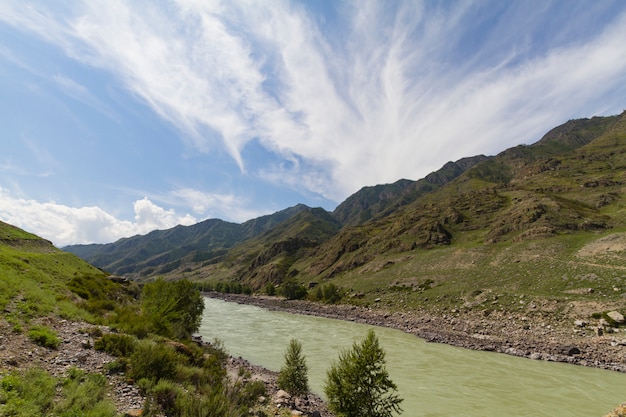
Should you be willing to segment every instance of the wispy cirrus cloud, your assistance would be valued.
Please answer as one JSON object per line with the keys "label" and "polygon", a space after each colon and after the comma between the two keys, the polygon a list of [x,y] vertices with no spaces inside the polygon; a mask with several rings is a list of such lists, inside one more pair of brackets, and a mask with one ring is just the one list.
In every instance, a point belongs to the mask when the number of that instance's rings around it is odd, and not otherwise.
{"label": "wispy cirrus cloud", "polygon": [[[621,111],[626,90],[626,15],[622,12],[610,19],[606,18],[608,3],[593,5],[587,2],[565,7],[549,2],[538,4],[515,3],[459,4],[452,5],[406,2],[337,3],[336,24],[329,32],[305,5],[289,1],[235,2],[182,0],[160,3],[112,0],[99,2],[71,2],[61,11],[52,11],[41,3],[4,5],[0,10],[0,17],[63,48],[72,58],[113,73],[132,93],[184,133],[188,145],[203,152],[222,147],[236,161],[243,173],[248,169],[242,152],[253,139],[283,159],[247,174],[316,192],[338,202],[362,186],[394,181],[402,177],[418,179],[449,160],[479,153],[494,153],[514,145],[535,140],[548,129],[569,118]],[[583,33],[600,16],[604,16],[605,27]]]}

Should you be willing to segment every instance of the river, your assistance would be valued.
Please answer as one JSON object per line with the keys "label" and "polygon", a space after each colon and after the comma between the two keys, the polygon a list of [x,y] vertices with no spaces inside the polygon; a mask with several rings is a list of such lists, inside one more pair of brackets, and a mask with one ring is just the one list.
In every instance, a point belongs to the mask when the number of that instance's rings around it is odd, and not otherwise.
{"label": "river", "polygon": [[393,381],[398,385],[405,416],[499,417],[503,416],[600,417],[626,400],[626,374],[580,366],[532,360],[495,353],[474,351],[440,344],[429,343],[401,331],[346,321],[272,311],[258,307],[205,298],[205,309],[199,333],[207,340],[220,339],[230,355],[243,357],[253,364],[278,371],[284,363],[284,354],[292,337],[301,342],[309,370],[309,381],[312,391],[322,396],[326,371],[342,350],[350,348],[355,341],[360,342],[369,329],[374,329],[387,356],[387,368]]}

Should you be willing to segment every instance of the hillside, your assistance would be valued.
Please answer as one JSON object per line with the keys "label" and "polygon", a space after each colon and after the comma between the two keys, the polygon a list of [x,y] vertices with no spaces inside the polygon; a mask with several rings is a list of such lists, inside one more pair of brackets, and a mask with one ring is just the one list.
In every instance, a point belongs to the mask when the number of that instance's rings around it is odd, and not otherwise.
{"label": "hillside", "polygon": [[0,221],[0,273],[2,277],[0,281],[0,311],[10,312],[7,316],[10,320],[22,321],[42,316],[54,315],[79,319],[93,319],[92,313],[100,314],[98,306],[89,304],[91,300],[107,298],[121,300],[127,296],[129,289],[108,279],[107,274],[72,254],[57,249],[48,241],[6,223]]}
{"label": "hillside", "polygon": [[[626,279],[624,243],[626,239],[626,217],[624,195],[626,164],[626,115],[573,120],[553,129],[533,145],[518,145],[492,157],[478,156],[451,162],[419,181],[400,180],[396,183],[363,188],[337,207],[333,213],[300,206],[263,218],[259,226],[245,234],[257,220],[238,225],[228,224],[236,239],[227,240],[222,221],[214,220],[185,228],[180,227],[130,239],[138,245],[128,251],[128,239],[102,246],[85,257],[104,269],[115,267],[114,256],[106,262],[95,261],[108,252],[118,254],[133,253],[142,258],[137,261],[124,254],[124,266],[111,271],[140,279],[158,276],[175,279],[183,277],[206,283],[232,283],[259,291],[269,283],[277,286],[286,281],[295,281],[306,286],[310,283],[332,283],[353,297],[350,302],[366,305],[375,301],[394,309],[421,307],[435,309],[458,308],[531,310],[520,297],[536,298],[535,306],[556,300],[563,315],[591,314],[623,306],[622,289]],[[168,242],[167,250],[152,250],[165,246],[158,242]],[[204,227],[204,233],[190,233]],[[180,232],[177,240],[169,237]]]}
{"label": "hillside", "polygon": [[[191,333],[198,330],[204,305],[200,292],[188,281],[165,282],[159,281],[140,287],[126,280],[110,276],[73,255],[55,248],[50,242],[0,221],[0,365],[0,415],[20,417],[43,416],[84,416],[88,417],[198,415],[199,406],[225,417],[251,415],[254,409],[263,414],[279,415],[275,402],[260,400],[277,393],[276,374],[241,361],[231,361],[222,347],[191,339]],[[286,408],[282,415],[297,409],[299,413],[318,411],[318,415],[331,416],[318,396],[311,395],[310,401],[298,407]]]}

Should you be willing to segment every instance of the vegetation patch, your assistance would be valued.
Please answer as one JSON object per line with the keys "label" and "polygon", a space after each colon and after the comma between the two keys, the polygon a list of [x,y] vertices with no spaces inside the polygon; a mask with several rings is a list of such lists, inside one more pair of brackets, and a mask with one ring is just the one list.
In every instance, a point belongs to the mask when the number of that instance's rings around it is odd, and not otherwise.
{"label": "vegetation patch", "polygon": [[61,340],[54,331],[44,326],[37,325],[30,328],[28,334],[29,338],[35,343],[40,346],[52,349],[56,349],[60,344]]}

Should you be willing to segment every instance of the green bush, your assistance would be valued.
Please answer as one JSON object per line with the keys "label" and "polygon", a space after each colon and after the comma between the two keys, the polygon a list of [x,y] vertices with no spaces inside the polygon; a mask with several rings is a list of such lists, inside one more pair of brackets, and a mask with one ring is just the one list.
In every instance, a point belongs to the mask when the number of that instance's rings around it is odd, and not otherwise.
{"label": "green bush", "polygon": [[283,296],[288,299],[301,299],[307,296],[307,289],[303,285],[299,284],[293,280],[287,280],[281,285],[280,289]]}
{"label": "green bush", "polygon": [[129,367],[129,360],[126,358],[118,358],[118,359],[105,365],[105,368],[109,374],[119,374],[127,372],[127,371]]}
{"label": "green bush", "polygon": [[130,358],[130,364],[131,366],[130,375],[135,381],[144,378],[153,380],[157,382],[161,379],[174,379],[177,371],[177,364],[182,362],[180,357],[176,354],[172,348],[164,344],[150,341],[145,341],[138,344],[134,352]]}
{"label": "green bush", "polygon": [[116,315],[114,319],[114,324],[112,327],[120,330],[126,333],[134,335],[140,338],[144,338],[148,336],[148,334],[152,332],[152,326],[150,321],[145,319],[137,310],[129,306],[125,306],[116,310]]}
{"label": "green bush", "polygon": [[185,279],[168,283],[161,278],[154,282],[146,284],[142,290],[141,299],[142,311],[145,319],[149,320],[153,328],[158,334],[168,337],[174,337],[182,339],[187,339],[199,328],[204,308],[204,300],[195,285]]}
{"label": "green bush", "polygon": [[61,341],[58,337],[56,333],[52,330],[44,326],[37,325],[32,327],[31,328],[28,334],[29,338],[35,343],[43,347],[55,349],[60,345]]}
{"label": "green bush", "polygon": [[104,335],[94,342],[94,348],[99,351],[103,351],[114,356],[121,357],[130,357],[135,350],[137,342],[135,338],[129,335],[109,333]]}
{"label": "green bush", "polygon": [[162,410],[168,415],[176,415],[176,401],[181,391],[179,386],[171,381],[162,378],[151,390],[151,395]]}
{"label": "green bush", "polygon": [[55,395],[57,382],[52,376],[42,369],[36,368],[32,368],[22,375],[16,372],[10,374],[3,377],[0,383],[0,401],[3,405],[1,411],[3,416],[24,417],[29,417],[39,415],[44,415],[52,408]]}
{"label": "green bush", "polygon": [[323,298],[324,302],[331,304],[338,302],[341,298],[340,290],[334,283],[330,283],[323,286],[322,289]]}
{"label": "green bush", "polygon": [[264,288],[264,291],[267,295],[272,296],[276,295],[276,289],[274,284],[270,282],[271,283],[267,283]]}

